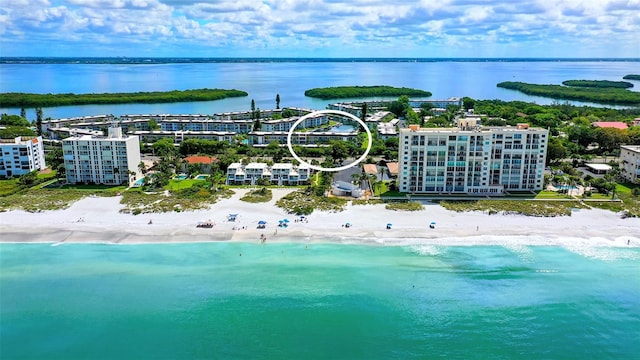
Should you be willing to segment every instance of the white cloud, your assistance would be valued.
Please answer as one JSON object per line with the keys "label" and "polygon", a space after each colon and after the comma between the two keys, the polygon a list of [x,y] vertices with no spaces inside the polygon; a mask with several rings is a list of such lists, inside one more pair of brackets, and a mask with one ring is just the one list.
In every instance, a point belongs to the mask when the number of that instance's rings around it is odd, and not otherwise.
{"label": "white cloud", "polygon": [[[279,53],[279,48],[287,47],[288,51],[312,49],[332,54],[341,53],[352,57],[354,49],[364,49],[383,45],[399,49],[390,56],[405,56],[402,49],[411,49],[420,55],[420,49],[432,50],[438,45],[441,50],[471,56],[475,54],[468,47],[494,48],[498,44],[508,43],[519,49],[512,56],[527,56],[520,51],[527,48],[516,44],[535,44],[542,47],[551,42],[565,42],[567,49],[566,54],[545,53],[549,56],[566,56],[570,53],[576,53],[583,44],[592,43],[591,49],[601,49],[591,56],[608,56],[610,47],[624,48],[626,56],[640,56],[636,34],[640,33],[640,0],[560,0],[552,2],[544,0],[397,0],[393,2],[386,0],[221,0],[217,1],[197,0],[14,0],[0,2],[0,32],[3,42],[24,43],[24,49],[30,48],[29,39],[45,37],[89,49],[97,39],[125,48],[132,46],[127,52],[143,51],[137,43],[180,44],[199,51],[222,46],[230,50],[241,50],[252,47],[264,52],[255,56],[273,56]],[[48,51],[44,48],[37,53]]]}

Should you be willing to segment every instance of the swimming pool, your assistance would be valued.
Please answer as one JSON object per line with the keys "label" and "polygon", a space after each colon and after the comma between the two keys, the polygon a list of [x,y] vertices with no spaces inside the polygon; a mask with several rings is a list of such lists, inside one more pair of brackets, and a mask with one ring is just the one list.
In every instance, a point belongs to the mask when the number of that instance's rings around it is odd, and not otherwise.
{"label": "swimming pool", "polygon": [[135,187],[139,187],[144,185],[144,183],[145,177],[143,177],[139,179],[134,182],[133,186]]}
{"label": "swimming pool", "polygon": [[196,180],[205,180],[210,176],[205,174],[204,174],[200,174],[195,177]]}
{"label": "swimming pool", "polygon": [[173,178],[176,180],[183,180],[187,178],[187,176],[185,175],[179,175]]}
{"label": "swimming pool", "polygon": [[560,190],[575,190],[579,189],[575,186],[561,185],[554,186],[554,187]]}

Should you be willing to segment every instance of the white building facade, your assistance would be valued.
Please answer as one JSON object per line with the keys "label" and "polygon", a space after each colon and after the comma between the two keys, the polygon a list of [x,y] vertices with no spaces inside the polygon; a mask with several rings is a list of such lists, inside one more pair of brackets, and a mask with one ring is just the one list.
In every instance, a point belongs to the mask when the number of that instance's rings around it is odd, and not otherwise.
{"label": "white building facade", "polygon": [[544,181],[544,171],[548,140],[548,129],[529,128],[527,124],[521,124],[516,127],[490,127],[465,130],[457,128],[420,128],[413,126],[409,129],[401,129],[399,139],[399,165],[398,184],[400,191],[409,193],[442,194],[497,195],[510,191],[538,191],[543,189]]}
{"label": "white building facade", "polygon": [[0,139],[0,177],[9,178],[15,176],[20,176],[38,170],[44,170],[46,167],[44,153],[43,142],[42,137],[27,137],[23,136],[12,139]]}
{"label": "white building facade", "polygon": [[259,179],[267,179],[271,184],[282,185],[299,185],[308,183],[311,175],[311,170],[308,166],[302,165],[297,166],[290,163],[276,163],[271,166],[265,163],[254,163],[244,165],[240,163],[231,163],[227,169],[227,178],[226,183],[233,185],[241,185],[246,184],[257,185]]}
{"label": "white building facade", "polygon": [[108,131],[108,137],[99,137],[87,135],[67,138],[62,141],[67,182],[72,183],[118,185],[125,184],[130,186],[141,176],[138,167],[141,160],[139,140],[138,136],[123,136],[121,128],[112,126]]}
{"label": "white building facade", "polygon": [[632,183],[640,183],[640,145],[622,145],[620,153],[620,168],[622,177],[626,180]]}

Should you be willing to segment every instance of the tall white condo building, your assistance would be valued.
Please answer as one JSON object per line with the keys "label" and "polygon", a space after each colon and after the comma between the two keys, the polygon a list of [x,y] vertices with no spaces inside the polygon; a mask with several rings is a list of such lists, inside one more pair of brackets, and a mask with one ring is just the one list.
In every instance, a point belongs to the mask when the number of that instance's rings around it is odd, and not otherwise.
{"label": "tall white condo building", "polygon": [[410,193],[443,194],[498,195],[508,191],[533,191],[542,190],[544,181],[544,171],[548,141],[548,129],[531,128],[526,124],[520,124],[515,127],[482,127],[462,122],[458,128],[421,128],[413,125],[406,129],[401,129],[399,139],[399,166],[398,183],[400,191]]}
{"label": "tall white condo building", "polygon": [[138,167],[141,160],[139,140],[138,136],[123,136],[121,128],[117,127],[109,127],[107,137],[86,135],[68,138],[63,140],[63,152],[67,183],[73,183],[117,185],[124,184],[131,185],[141,176]]}

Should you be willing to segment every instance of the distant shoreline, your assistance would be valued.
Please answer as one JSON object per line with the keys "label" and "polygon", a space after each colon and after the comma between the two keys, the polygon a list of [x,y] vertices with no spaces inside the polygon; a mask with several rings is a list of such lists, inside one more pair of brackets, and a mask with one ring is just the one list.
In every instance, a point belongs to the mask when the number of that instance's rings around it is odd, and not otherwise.
{"label": "distant shoreline", "polygon": [[594,62],[640,62],[640,58],[394,58],[378,58],[366,57],[362,58],[356,57],[352,58],[284,57],[252,58],[210,57],[0,57],[0,64],[129,64],[134,65],[157,64],[192,63],[283,63],[292,62],[296,63],[313,62]]}

